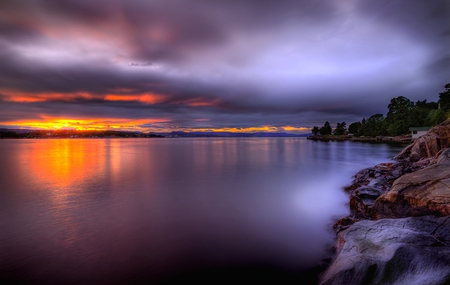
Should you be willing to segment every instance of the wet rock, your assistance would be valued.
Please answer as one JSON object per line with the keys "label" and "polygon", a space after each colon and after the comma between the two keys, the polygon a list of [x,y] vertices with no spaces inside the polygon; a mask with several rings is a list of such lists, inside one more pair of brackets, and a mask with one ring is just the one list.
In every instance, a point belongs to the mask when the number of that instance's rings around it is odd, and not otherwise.
{"label": "wet rock", "polygon": [[358,219],[369,219],[370,217],[371,209],[375,202],[378,197],[383,194],[386,193],[388,188],[384,188],[384,185],[380,186],[376,183],[372,183],[377,186],[363,186],[359,188],[352,192],[350,196],[349,204],[351,212],[353,217]]}
{"label": "wet rock", "polygon": [[413,216],[433,215],[442,216],[450,215],[450,149],[445,149],[437,159],[436,163],[417,171],[403,175],[394,182],[390,191],[378,198],[372,208],[372,217],[376,219],[387,218],[393,218]]}
{"label": "wet rock", "polygon": [[381,164],[368,168],[362,170],[355,174],[351,185],[344,189],[351,193],[354,190],[362,186],[368,186],[375,187],[382,186],[385,188],[391,187],[389,181],[392,177],[392,171],[398,163],[381,163]]}
{"label": "wet rock", "polygon": [[423,216],[398,219],[385,219],[377,221],[364,220],[355,223],[339,233],[336,246],[336,256],[329,267],[322,276],[320,284],[430,284],[450,284],[450,217]]}
{"label": "wet rock", "polygon": [[[394,163],[383,163],[370,168],[367,168],[360,171],[355,175],[352,184],[345,189],[350,193],[349,201],[349,205],[351,212],[351,219],[346,219],[345,226],[351,221],[355,222],[362,219],[371,219],[371,209],[374,203],[379,196],[386,193],[390,188],[392,183],[396,177],[401,175],[406,169],[405,165],[410,166],[410,164],[408,164],[398,162]],[[341,227],[335,224],[335,228],[339,228]],[[339,220],[336,224],[342,224]]]}
{"label": "wet rock", "polygon": [[396,160],[403,160],[407,159],[413,162],[418,161],[423,158],[427,158],[436,156],[440,150],[450,147],[450,119],[433,128],[425,134],[416,139],[413,143],[404,149],[400,154],[395,157]]}
{"label": "wet rock", "polygon": [[322,284],[450,284],[450,148],[450,120],[448,120],[403,150],[396,158],[397,162],[382,164],[362,170],[355,175],[352,184],[344,189],[350,193],[350,215],[339,220],[333,225],[337,235],[336,256],[330,266],[320,279]]}

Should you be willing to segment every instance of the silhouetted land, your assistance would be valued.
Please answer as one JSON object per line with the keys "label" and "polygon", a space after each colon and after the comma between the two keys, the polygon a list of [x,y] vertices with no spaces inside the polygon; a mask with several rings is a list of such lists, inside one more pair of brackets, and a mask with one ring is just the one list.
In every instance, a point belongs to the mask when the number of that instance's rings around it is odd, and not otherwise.
{"label": "silhouetted land", "polygon": [[156,134],[152,133],[118,131],[92,131],[70,130],[33,130],[11,129],[0,129],[0,139],[9,139],[38,138],[42,139],[59,138],[154,138],[169,137],[173,138],[190,137],[303,137],[308,136],[303,134],[293,134],[276,132],[276,133],[261,132],[253,133],[214,132],[190,132],[176,131],[168,133],[160,133]]}
{"label": "silhouetted land", "polygon": [[155,134],[136,132],[112,131],[94,131],[88,130],[84,131],[78,130],[24,130],[4,129],[0,129],[0,139],[10,139],[37,138],[41,139],[62,138],[154,138],[163,137],[163,136]]}

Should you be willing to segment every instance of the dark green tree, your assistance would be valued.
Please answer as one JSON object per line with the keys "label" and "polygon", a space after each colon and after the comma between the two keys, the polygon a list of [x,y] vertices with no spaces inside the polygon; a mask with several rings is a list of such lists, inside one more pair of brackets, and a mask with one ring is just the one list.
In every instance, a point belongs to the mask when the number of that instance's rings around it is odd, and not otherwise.
{"label": "dark green tree", "polygon": [[448,112],[450,109],[450,83],[449,83],[445,85],[445,91],[440,93],[439,94],[439,101],[438,101],[440,109],[441,109],[445,112]]}
{"label": "dark green tree", "polygon": [[346,131],[346,123],[344,122],[340,123],[337,123],[337,127],[335,129],[333,133],[335,135],[344,135],[344,134]]}
{"label": "dark green tree", "polygon": [[415,104],[410,113],[409,117],[409,121],[410,127],[419,127],[430,126],[430,123],[428,121],[428,117],[430,113],[432,110],[436,110],[438,106],[438,102],[430,102],[428,103],[426,99],[422,101],[418,100]]}
{"label": "dark green tree", "polygon": [[386,133],[385,128],[385,120],[383,114],[375,114],[368,118],[364,125],[361,126],[361,129],[359,134],[362,136],[366,136],[373,137],[380,135],[384,135]]}
{"label": "dark green tree", "polygon": [[332,129],[330,124],[327,120],[324,125],[320,129],[320,134],[323,135],[331,135],[332,131]]}
{"label": "dark green tree", "polygon": [[391,99],[390,103],[388,106],[388,112],[385,120],[386,122],[388,132],[391,136],[395,136],[404,134],[408,133],[411,126],[411,112],[415,104],[407,98],[403,96],[400,96],[395,98]]}
{"label": "dark green tree", "polygon": [[316,126],[315,125],[312,129],[312,133],[314,136],[318,136],[320,133],[320,129]]}
{"label": "dark green tree", "polygon": [[435,126],[441,123],[447,119],[446,113],[441,109],[437,109],[435,110],[431,110],[428,115],[426,119],[427,124],[430,126]]}
{"label": "dark green tree", "polygon": [[362,126],[362,123],[360,122],[353,122],[355,123],[351,123],[348,128],[348,132],[355,135],[358,135]]}

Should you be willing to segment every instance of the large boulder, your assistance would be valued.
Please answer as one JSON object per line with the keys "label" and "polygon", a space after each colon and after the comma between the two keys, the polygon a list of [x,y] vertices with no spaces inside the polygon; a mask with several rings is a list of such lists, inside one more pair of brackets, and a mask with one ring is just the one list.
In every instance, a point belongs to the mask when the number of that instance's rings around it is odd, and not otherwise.
{"label": "large boulder", "polygon": [[377,221],[365,220],[357,222],[338,234],[337,251],[336,256],[329,267],[322,276],[320,284],[324,285],[333,284],[423,284],[450,284],[450,217],[423,216],[398,219],[385,219]]}
{"label": "large boulder", "polygon": [[439,156],[436,163],[417,171],[403,175],[394,182],[391,189],[387,193],[380,196],[375,202],[372,208],[372,217],[376,219],[387,218],[393,218],[413,216],[433,215],[442,216],[450,215],[450,149],[445,149]]}
{"label": "large boulder", "polygon": [[393,163],[382,163],[372,167],[361,170],[355,175],[352,184],[344,188],[350,194],[349,199],[349,204],[351,212],[350,215],[339,220],[334,225],[334,229],[338,231],[361,219],[372,219],[372,208],[376,200],[383,194],[387,193],[390,189],[393,182],[402,175],[409,172],[426,167],[431,160],[420,160],[422,161],[412,164],[409,162],[401,161]]}
{"label": "large boulder", "polygon": [[394,158],[398,160],[408,159],[413,162],[425,158],[433,157],[442,149],[450,147],[450,119],[445,121],[439,125],[433,128],[425,134],[416,139],[412,144],[407,147],[399,154]]}

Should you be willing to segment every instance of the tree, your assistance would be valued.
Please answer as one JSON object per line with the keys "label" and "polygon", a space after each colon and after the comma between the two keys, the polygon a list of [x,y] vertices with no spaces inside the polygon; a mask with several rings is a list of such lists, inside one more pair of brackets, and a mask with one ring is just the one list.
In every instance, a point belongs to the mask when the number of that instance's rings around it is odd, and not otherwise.
{"label": "tree", "polygon": [[420,127],[429,126],[430,124],[427,119],[429,115],[432,110],[436,110],[438,106],[438,102],[429,102],[428,104],[427,100],[420,101],[420,100],[416,102],[414,106],[411,110],[409,116],[409,123],[410,127]]}
{"label": "tree", "polygon": [[315,125],[312,129],[312,133],[314,136],[318,136],[320,133],[320,129],[316,126]]}
{"label": "tree", "polygon": [[361,126],[360,135],[374,137],[379,135],[383,135],[386,133],[385,128],[385,120],[383,114],[375,114],[368,118],[364,125]]}
{"label": "tree", "polygon": [[[362,123],[360,122],[354,122],[349,125],[348,132],[355,135],[358,135],[362,126]],[[365,119],[364,120],[365,122]]]}
{"label": "tree", "polygon": [[449,111],[450,109],[450,83],[449,83],[445,85],[445,91],[440,93],[439,94],[439,107],[445,112]]}
{"label": "tree", "polygon": [[332,129],[330,124],[327,120],[324,125],[320,129],[320,134],[323,135],[331,135],[332,131]]}
{"label": "tree", "polygon": [[333,135],[343,135],[346,131],[346,123],[344,122],[340,123],[337,123],[337,126],[333,133],[335,134]]}
{"label": "tree", "polygon": [[400,96],[395,98],[391,99],[390,103],[388,106],[388,112],[386,118],[387,130],[390,135],[395,136],[404,134],[408,133],[411,126],[411,111],[414,107],[414,103],[404,96]]}
{"label": "tree", "polygon": [[446,113],[441,109],[436,109],[438,110],[431,110],[428,115],[426,119],[427,124],[433,126],[435,126],[439,124],[447,119]]}

